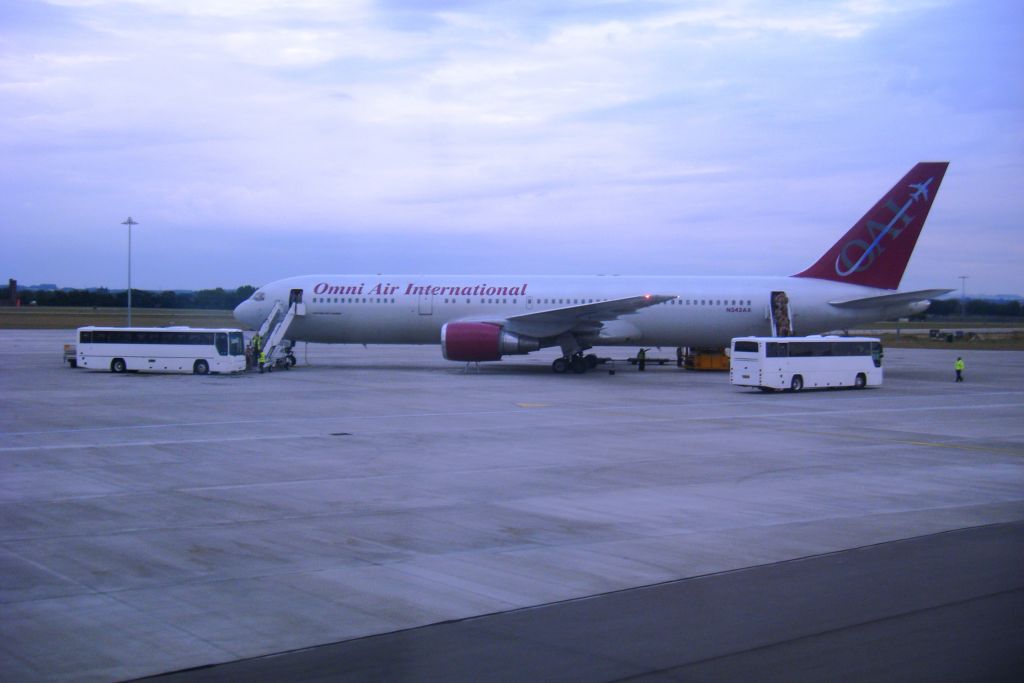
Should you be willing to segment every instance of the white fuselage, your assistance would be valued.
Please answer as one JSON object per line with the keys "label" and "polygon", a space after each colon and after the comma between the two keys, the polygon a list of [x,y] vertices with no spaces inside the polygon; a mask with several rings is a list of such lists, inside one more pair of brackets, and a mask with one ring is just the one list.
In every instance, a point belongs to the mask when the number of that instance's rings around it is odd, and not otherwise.
{"label": "white fuselage", "polygon": [[[263,287],[235,309],[235,318],[253,328],[259,327],[276,301],[288,302],[291,290],[301,289],[305,313],[295,318],[287,336],[294,341],[373,344],[439,344],[443,324],[463,320],[499,321],[519,315],[644,294],[675,296],[673,300],[654,305],[605,323],[608,333],[592,345],[725,347],[733,337],[772,335],[770,304],[772,292],[786,292],[794,334],[814,334],[919,312],[925,307],[921,303],[855,308],[839,308],[828,302],[893,294],[890,291],[815,279],[790,277],[705,277],[450,275],[306,275],[280,280]],[[543,346],[555,345],[550,339]]]}

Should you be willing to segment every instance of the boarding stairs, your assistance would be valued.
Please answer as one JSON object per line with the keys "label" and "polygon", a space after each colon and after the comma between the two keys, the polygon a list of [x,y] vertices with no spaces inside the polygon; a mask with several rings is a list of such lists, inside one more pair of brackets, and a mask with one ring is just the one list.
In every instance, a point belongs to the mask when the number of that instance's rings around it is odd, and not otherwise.
{"label": "boarding stairs", "polygon": [[265,360],[264,367],[272,368],[276,365],[288,368],[294,364],[294,357],[291,353],[291,345],[286,336],[295,318],[304,316],[306,312],[304,303],[293,299],[287,306],[281,301],[276,302],[269,315],[259,329],[259,334],[263,342],[262,347]]}

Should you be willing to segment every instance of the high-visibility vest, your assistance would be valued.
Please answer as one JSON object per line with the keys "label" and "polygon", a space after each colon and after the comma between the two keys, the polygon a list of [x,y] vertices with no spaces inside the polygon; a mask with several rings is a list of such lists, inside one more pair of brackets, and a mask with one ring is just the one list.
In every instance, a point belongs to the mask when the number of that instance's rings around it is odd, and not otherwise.
{"label": "high-visibility vest", "polygon": [[955,369],[957,370],[961,370],[961,372],[964,368],[964,363],[962,359],[958,359],[955,363]]}

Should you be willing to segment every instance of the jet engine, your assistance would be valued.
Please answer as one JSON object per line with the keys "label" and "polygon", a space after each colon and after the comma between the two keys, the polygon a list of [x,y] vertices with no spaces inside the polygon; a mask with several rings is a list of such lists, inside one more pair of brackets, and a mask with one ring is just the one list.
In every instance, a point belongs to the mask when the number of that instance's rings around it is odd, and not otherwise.
{"label": "jet engine", "polygon": [[929,300],[924,300],[922,301],[913,302],[908,305],[909,315],[917,315],[925,312],[930,306],[932,302]]}
{"label": "jet engine", "polygon": [[453,322],[444,324],[441,331],[441,341],[444,358],[448,360],[470,362],[499,360],[502,355],[523,354],[540,349],[540,343],[538,339],[509,332],[496,324],[481,322]]}

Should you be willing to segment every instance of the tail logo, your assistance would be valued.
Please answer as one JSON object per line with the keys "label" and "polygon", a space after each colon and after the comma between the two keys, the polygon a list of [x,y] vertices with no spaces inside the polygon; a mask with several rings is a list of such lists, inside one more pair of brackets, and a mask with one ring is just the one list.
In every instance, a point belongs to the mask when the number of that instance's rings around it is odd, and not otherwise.
{"label": "tail logo", "polygon": [[[841,277],[868,270],[874,263],[877,255],[886,251],[880,244],[887,235],[891,239],[897,239],[901,233],[915,218],[907,213],[920,198],[927,202],[929,198],[929,188],[935,177],[931,177],[921,183],[912,183],[908,186],[914,190],[907,201],[900,207],[891,197],[883,207],[894,213],[887,225],[870,219],[866,224],[867,230],[872,239],[871,244],[861,239],[855,239],[848,242],[842,247],[835,263],[835,272]],[[861,256],[853,260],[859,251]]]}

